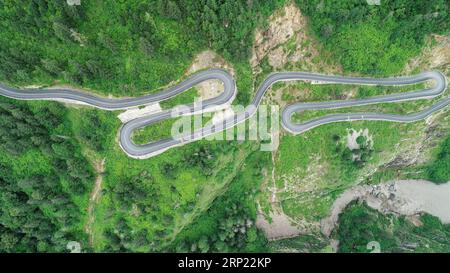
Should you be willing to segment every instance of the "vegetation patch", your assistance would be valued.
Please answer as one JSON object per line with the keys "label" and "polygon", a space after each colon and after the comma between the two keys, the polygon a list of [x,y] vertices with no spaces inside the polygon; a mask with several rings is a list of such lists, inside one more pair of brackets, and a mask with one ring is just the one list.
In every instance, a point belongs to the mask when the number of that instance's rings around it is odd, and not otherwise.
{"label": "vegetation patch", "polygon": [[340,215],[339,226],[335,236],[339,241],[339,252],[370,252],[374,250],[368,246],[369,242],[376,242],[380,247],[379,252],[450,252],[450,226],[442,224],[438,218],[426,214],[420,217],[419,221],[412,222],[404,217],[397,217],[393,215],[384,215],[362,204],[353,203]]}

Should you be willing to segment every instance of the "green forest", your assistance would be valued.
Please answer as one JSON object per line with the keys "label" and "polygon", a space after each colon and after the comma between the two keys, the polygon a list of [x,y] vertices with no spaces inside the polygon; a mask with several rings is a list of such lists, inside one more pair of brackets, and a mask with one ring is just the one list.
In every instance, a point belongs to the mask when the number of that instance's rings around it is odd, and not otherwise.
{"label": "green forest", "polygon": [[0,3],[0,12],[2,29],[0,55],[0,79],[15,84],[49,84],[55,80],[97,90],[101,92],[122,95],[135,95],[155,90],[182,76],[184,70],[191,61],[195,53],[204,48],[210,47],[233,60],[246,59],[249,55],[255,26],[278,6],[280,1],[252,1],[249,8],[246,1],[195,1],[166,1],[162,0],[148,1],[85,1],[82,5],[68,6],[65,0],[46,1],[42,0],[24,1],[19,6],[15,0],[7,0]]}
{"label": "green forest", "polygon": [[67,242],[74,240],[84,240],[86,236],[80,225],[83,215],[77,202],[84,194],[90,190],[93,177],[90,164],[80,153],[80,143],[73,138],[73,134],[65,119],[66,109],[58,103],[36,105],[32,108],[24,103],[19,103],[1,99],[0,105],[1,125],[0,135],[2,142],[0,156],[0,181],[1,185],[0,200],[1,204],[0,225],[0,251],[5,252],[56,252],[65,251]]}
{"label": "green forest", "polygon": [[331,50],[335,51],[337,57],[345,70],[366,74],[379,75],[390,75],[398,73],[408,59],[418,54],[428,34],[448,32],[448,26],[450,19],[448,1],[442,0],[420,1],[398,0],[391,0],[381,1],[380,5],[368,5],[366,1],[361,0],[345,1],[297,0],[299,6],[305,14],[309,16],[311,28],[321,41]]}
{"label": "green forest", "polygon": [[[71,107],[55,102],[23,102],[0,97],[0,252],[67,252],[67,242],[80,242],[85,252],[271,252],[271,245],[255,224],[258,206],[256,202],[265,173],[272,168],[270,154],[255,150],[254,142],[198,142],[174,149],[154,158],[143,160],[128,159],[117,145],[117,133],[121,125],[116,113],[83,107]],[[0,83],[17,87],[66,85],[90,90],[98,95],[135,96],[159,91],[166,86],[183,78],[195,55],[206,49],[214,50],[235,68],[238,90],[237,101],[243,103],[250,101],[257,81],[249,62],[256,28],[266,29],[269,15],[287,3],[295,3],[308,20],[308,33],[320,42],[347,74],[381,76],[399,74],[408,60],[419,54],[430,34],[449,34],[449,2],[445,0],[416,1],[400,0],[382,0],[381,5],[371,6],[364,0],[294,0],[150,0],[119,1],[115,0],[81,0],[81,5],[69,6],[65,0],[1,0],[0,8]],[[423,227],[414,227],[404,219],[382,215],[364,206],[355,204],[345,211],[335,235],[343,243],[339,250],[343,252],[365,252],[367,240],[379,240],[384,250],[399,251],[415,236],[422,238],[416,249],[426,251],[421,242],[433,241],[430,249],[449,252],[449,228],[428,214],[422,217]],[[450,180],[450,138],[447,137],[423,172],[427,179],[440,183]],[[86,232],[89,198],[97,177],[93,162],[106,158],[101,202],[93,213],[96,218],[91,239]],[[362,169],[375,153],[365,145],[366,139],[359,138],[361,160],[353,161],[353,153],[339,144],[336,149],[337,159],[348,169]],[[337,135],[332,143],[340,143]]]}
{"label": "green forest", "polygon": [[404,217],[397,217],[393,215],[384,215],[364,204],[353,203],[349,205],[340,217],[339,222],[339,227],[335,236],[340,241],[339,252],[370,252],[374,249],[367,247],[368,242],[377,241],[380,246],[380,251],[384,253],[395,252],[450,252],[450,226],[442,224],[437,218],[430,215],[424,215],[420,217],[421,226],[416,226],[409,221]]}

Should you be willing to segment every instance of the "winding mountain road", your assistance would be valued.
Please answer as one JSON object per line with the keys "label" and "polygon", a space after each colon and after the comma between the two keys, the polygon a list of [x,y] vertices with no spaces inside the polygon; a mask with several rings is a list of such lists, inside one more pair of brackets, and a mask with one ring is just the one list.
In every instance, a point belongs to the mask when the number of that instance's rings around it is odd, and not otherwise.
{"label": "winding mountain road", "polygon": [[281,122],[284,129],[294,134],[298,134],[323,124],[334,122],[361,120],[380,120],[398,122],[411,122],[423,119],[449,105],[450,100],[448,96],[425,110],[413,114],[399,115],[379,113],[361,113],[331,114],[302,123],[294,123],[291,116],[296,112],[306,110],[330,109],[380,103],[386,103],[435,97],[443,94],[447,87],[446,77],[441,73],[436,71],[426,72],[412,76],[387,78],[362,78],[326,75],[304,72],[278,72],[269,75],[259,87],[250,105],[246,107],[244,111],[237,113],[220,123],[208,125],[191,133],[164,139],[142,145],[136,145],[132,140],[132,134],[134,130],[166,119],[216,110],[230,104],[236,96],[236,87],[234,79],[226,71],[218,69],[210,69],[196,74],[176,85],[160,92],[134,98],[106,98],[71,89],[17,89],[0,85],[0,94],[10,98],[22,100],[58,100],[79,102],[106,110],[115,110],[126,109],[159,102],[173,97],[204,81],[214,79],[221,81],[224,86],[224,91],[216,97],[203,101],[200,106],[194,103],[181,107],[177,107],[132,120],[124,124],[120,130],[120,145],[127,155],[136,158],[147,158],[163,152],[168,149],[191,142],[232,127],[244,121],[254,115],[265,93],[274,83],[282,81],[299,81],[299,80],[330,83],[368,85],[381,85],[386,86],[415,84],[425,81],[432,80],[435,84],[430,88],[407,92],[367,98],[338,101],[305,103],[295,103],[287,106],[283,109]]}

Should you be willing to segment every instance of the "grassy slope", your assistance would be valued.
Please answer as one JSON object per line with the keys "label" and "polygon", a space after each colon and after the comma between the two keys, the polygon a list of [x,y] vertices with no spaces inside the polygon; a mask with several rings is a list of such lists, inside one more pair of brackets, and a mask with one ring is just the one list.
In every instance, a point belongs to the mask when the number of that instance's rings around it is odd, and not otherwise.
{"label": "grassy slope", "polygon": [[[279,195],[282,200],[283,207],[288,214],[292,216],[316,221],[325,216],[334,199],[341,190],[346,188],[361,180],[374,170],[390,161],[411,145],[423,138],[426,130],[425,122],[419,122],[407,124],[367,121],[347,122],[323,125],[299,136],[286,135],[282,137],[276,166],[279,188],[284,187],[284,183],[294,183],[293,190]],[[370,159],[362,168],[358,168],[342,159],[340,152],[336,151],[337,145],[332,138],[335,134],[345,141],[348,127],[358,130],[367,128],[374,141],[373,153]],[[353,112],[369,111],[399,113],[406,113],[415,112],[419,109],[432,103],[422,101],[397,104],[385,104],[352,108]],[[345,112],[349,109],[301,113],[301,121],[333,112]],[[446,128],[445,115],[441,113],[437,123],[442,128]],[[296,184],[303,180],[303,184]]]}
{"label": "grassy slope", "polygon": [[[259,151],[255,151],[248,156],[239,172],[233,179],[227,189],[199,218],[180,233],[173,245],[174,250],[185,251],[188,249],[180,249],[181,246],[191,247],[203,239],[207,237],[212,251],[229,252],[243,251],[248,252],[256,252],[267,251],[265,240],[254,224],[254,219],[256,219],[257,207],[254,201],[259,193],[259,189],[265,166],[269,164],[271,156],[267,153]],[[242,219],[242,218],[250,220],[252,224],[242,238],[240,237],[236,240],[235,236],[239,236],[239,232],[232,231],[234,226],[227,226],[230,221],[236,225],[236,219]],[[216,244],[224,241],[216,237],[220,233],[229,235],[234,233],[233,237],[224,240],[229,240],[227,247],[221,248],[216,248]],[[230,215],[230,207],[240,212],[236,215]],[[242,244],[238,248],[236,244]],[[229,242],[234,240],[234,243]]]}

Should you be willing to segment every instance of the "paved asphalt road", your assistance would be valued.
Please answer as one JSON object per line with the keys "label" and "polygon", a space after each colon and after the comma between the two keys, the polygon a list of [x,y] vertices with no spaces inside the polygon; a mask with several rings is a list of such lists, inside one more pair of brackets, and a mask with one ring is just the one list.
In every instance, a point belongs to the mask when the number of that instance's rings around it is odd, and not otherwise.
{"label": "paved asphalt road", "polygon": [[143,145],[137,145],[133,143],[131,137],[134,130],[166,119],[189,115],[203,111],[213,111],[218,108],[231,103],[236,94],[236,86],[233,78],[225,71],[218,69],[210,69],[196,74],[176,85],[160,92],[139,97],[114,99],[101,97],[71,89],[15,89],[0,84],[0,94],[10,98],[24,100],[66,100],[80,102],[99,108],[107,110],[113,110],[126,109],[158,102],[169,99],[187,90],[201,82],[213,79],[220,80],[224,86],[224,91],[219,96],[203,101],[200,107],[194,103],[132,120],[124,124],[120,130],[120,146],[129,156],[137,158],[146,158],[160,153],[170,148],[184,144],[224,130],[244,121],[256,113],[256,110],[268,88],[276,82],[304,80],[331,83],[367,85],[408,85],[430,80],[435,81],[432,88],[363,99],[310,103],[295,103],[287,106],[282,113],[282,126],[291,133],[298,134],[320,125],[333,122],[360,120],[379,120],[399,122],[411,122],[426,118],[426,117],[450,104],[450,100],[448,96],[429,108],[417,113],[406,115],[398,115],[378,113],[363,113],[331,114],[299,124],[292,122],[291,117],[295,112],[307,110],[329,109],[364,105],[369,104],[395,102],[425,98],[432,98],[442,94],[447,88],[445,76],[436,71],[426,72],[413,76],[389,78],[361,78],[325,75],[303,72],[279,72],[269,75],[258,89],[252,102],[244,111],[226,119],[220,123],[208,125],[191,133],[161,140]]}

